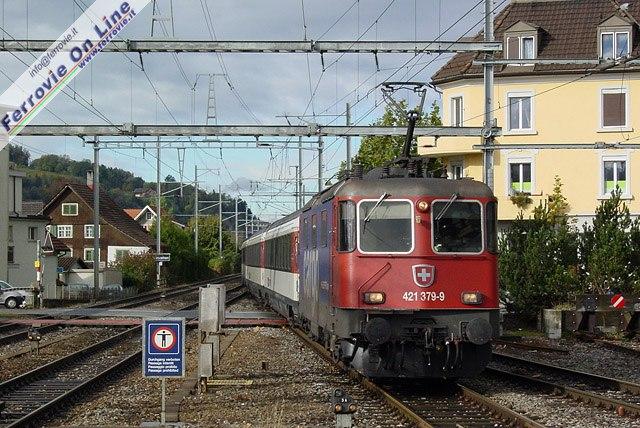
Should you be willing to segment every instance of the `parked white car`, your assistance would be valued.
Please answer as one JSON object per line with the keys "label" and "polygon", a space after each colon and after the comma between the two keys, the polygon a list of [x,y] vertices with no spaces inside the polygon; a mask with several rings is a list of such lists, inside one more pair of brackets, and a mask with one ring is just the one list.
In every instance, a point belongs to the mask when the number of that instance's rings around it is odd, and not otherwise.
{"label": "parked white car", "polygon": [[3,304],[6,308],[10,309],[14,309],[23,305],[27,298],[27,294],[25,291],[17,289],[4,281],[0,281],[0,304]]}

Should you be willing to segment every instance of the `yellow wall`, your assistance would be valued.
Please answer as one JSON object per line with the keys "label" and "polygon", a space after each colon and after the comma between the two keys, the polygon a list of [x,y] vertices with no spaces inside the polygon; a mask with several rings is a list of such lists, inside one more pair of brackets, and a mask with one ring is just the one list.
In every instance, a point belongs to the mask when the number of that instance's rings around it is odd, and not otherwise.
{"label": "yellow wall", "polygon": [[[640,144],[640,74],[619,74],[596,75],[567,84],[579,76],[559,76],[502,78],[496,79],[494,112],[498,125],[503,128],[503,135],[496,138],[496,144],[593,144],[598,142]],[[511,203],[508,194],[508,183],[509,159],[528,158],[533,160],[533,187],[531,208],[546,198],[553,191],[554,178],[557,174],[563,182],[563,193],[568,199],[570,206],[569,215],[582,216],[592,215],[602,196],[601,182],[602,156],[619,156],[627,159],[627,180],[630,194],[627,201],[633,214],[640,214],[640,201],[633,196],[640,191],[640,174],[634,173],[640,169],[640,151],[628,148],[616,149],[534,149],[524,150],[496,150],[494,159],[495,169],[494,191],[500,202],[499,215],[500,220],[513,219],[520,210]],[[463,159],[465,176],[482,181],[482,160],[481,151],[472,147],[481,144],[479,137],[442,137],[435,141],[431,138],[419,138],[420,154],[442,157],[447,162]],[[464,126],[483,126],[484,93],[482,80],[474,79],[442,85],[443,125],[450,125],[450,98],[463,95],[464,103]],[[628,117],[629,129],[603,131],[600,127],[601,101],[601,89],[626,87],[628,94]],[[508,92],[531,92],[533,96],[533,131],[525,134],[509,133],[507,129],[507,96]]]}

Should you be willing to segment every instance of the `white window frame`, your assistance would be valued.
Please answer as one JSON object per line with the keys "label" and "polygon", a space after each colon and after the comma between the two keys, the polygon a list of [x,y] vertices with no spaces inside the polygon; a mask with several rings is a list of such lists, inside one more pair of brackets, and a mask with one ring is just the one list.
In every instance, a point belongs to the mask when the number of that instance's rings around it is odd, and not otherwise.
{"label": "white window frame", "polygon": [[[603,88],[600,90],[599,101],[600,108],[599,108],[598,131],[601,132],[618,132],[622,131],[627,132],[631,132],[632,128],[630,124],[630,117],[631,119],[630,111],[631,103],[629,102],[630,96],[628,87],[624,86],[623,87],[611,88]],[[625,125],[621,126],[604,126],[604,94],[619,94],[621,93],[625,94]]]}
{"label": "white window frame", "polygon": [[[83,260],[86,261],[95,262],[95,260],[88,260],[87,257],[87,251],[89,251],[93,252],[94,248],[92,247],[85,247],[83,250]],[[100,262],[99,258],[100,258],[98,253],[98,263]]]}
{"label": "white window frame", "polygon": [[459,178],[464,178],[464,160],[453,160],[449,162],[449,169],[450,179],[456,179],[455,176],[455,168],[459,167],[461,170],[461,177]]}
{"label": "white window frame", "polygon": [[[93,234],[89,235],[87,231],[91,229],[95,226],[92,224],[85,224],[84,227],[84,238],[87,239],[92,239],[94,238]],[[101,236],[101,225],[99,225],[99,239]]]}
{"label": "white window frame", "polygon": [[[606,154],[601,154],[600,158],[599,167],[600,169],[598,187],[598,199],[609,199],[611,195],[605,192],[604,169],[604,162],[625,162],[626,174],[626,187],[625,191],[621,193],[621,198],[626,199],[631,199],[631,178],[630,157],[628,153],[625,154],[618,154],[614,155]],[[617,172],[614,168],[614,180]]]}
{"label": "white window frame", "polygon": [[[529,135],[536,134],[535,125],[535,93],[532,91],[523,91],[519,92],[508,92],[506,95],[506,101],[505,128],[507,130],[506,134]],[[520,128],[510,129],[510,120],[511,98],[524,98],[526,97],[530,98],[531,112],[530,128]],[[520,122],[522,122],[522,111],[521,109],[520,118]]]}
{"label": "white window frame", "polygon": [[[520,35],[520,36],[513,34],[514,35],[505,34],[506,47],[505,54],[506,59],[513,60],[524,59],[522,60],[531,59],[537,59],[537,37],[531,34],[527,35]],[[510,39],[517,38],[518,40],[518,58],[509,58],[508,56]],[[533,39],[533,58],[524,58],[524,46],[523,39]],[[509,64],[509,66],[513,65],[520,66],[529,64]]]}
{"label": "white window frame", "polygon": [[[61,205],[61,212],[62,216],[77,216],[78,214],[78,203],[64,203],[62,204]],[[75,206],[75,214],[65,214],[65,207],[68,206]]]}
{"label": "white window frame", "polygon": [[[450,123],[452,127],[460,126],[464,126],[464,97],[461,95],[453,95],[450,99]],[[460,106],[459,117],[456,111],[455,104],[456,100],[460,100]],[[459,119],[459,122],[455,120]]]}
{"label": "white window frame", "polygon": [[[38,237],[38,229],[40,229],[36,226],[28,226],[27,231],[27,240],[33,242],[33,241],[37,241]],[[31,230],[34,230],[35,228],[35,234],[34,238],[31,238],[30,235]]]}
{"label": "white window frame", "polygon": [[[470,256],[482,254],[486,249],[486,245],[485,216],[483,204],[477,200],[466,200],[456,199],[453,203],[474,203],[480,206],[481,237],[481,250],[478,252],[439,252],[435,250],[435,216],[431,214],[431,248],[435,256],[446,255],[455,255]],[[435,202],[440,202],[449,203],[451,199],[434,199],[431,203],[431,208]],[[433,207],[431,211],[433,214]]]}
{"label": "white window frame", "polygon": [[511,164],[518,164],[529,163],[531,166],[531,189],[528,195],[534,195],[536,188],[535,171],[536,171],[534,158],[529,156],[527,157],[508,157],[506,166],[507,168],[505,176],[506,180],[505,181],[506,195],[509,196],[515,195],[514,194],[511,184]]}
{"label": "white window frame", "polygon": [[412,244],[410,250],[405,252],[378,252],[362,251],[360,243],[361,234],[360,227],[360,205],[364,202],[377,202],[379,199],[362,199],[357,203],[356,208],[357,248],[358,252],[362,254],[410,254],[414,251],[415,247],[415,207],[413,201],[409,199],[384,199],[383,203],[386,202],[406,202],[410,204],[411,210],[411,234]]}
{"label": "white window frame", "polygon": [[[604,48],[603,37],[606,35],[612,35],[613,39],[613,50],[615,58],[609,58],[612,60],[618,59],[624,57],[629,56],[631,49],[631,45],[632,41],[630,31],[612,31],[604,31],[600,32],[600,38],[599,42],[600,48],[600,59],[610,59],[604,57]],[[617,40],[617,34],[627,34],[627,50],[626,54],[618,57]]]}
{"label": "white window frame", "polygon": [[[60,239],[72,239],[73,237],[73,225],[56,225],[56,237]],[[60,231],[62,227],[64,231],[65,230],[69,230],[71,232],[66,236],[60,236]]]}

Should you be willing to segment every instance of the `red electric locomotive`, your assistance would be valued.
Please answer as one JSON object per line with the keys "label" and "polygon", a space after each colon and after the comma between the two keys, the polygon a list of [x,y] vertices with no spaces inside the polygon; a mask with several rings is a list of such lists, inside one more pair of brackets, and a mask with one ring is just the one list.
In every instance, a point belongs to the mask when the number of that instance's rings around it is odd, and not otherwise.
{"label": "red electric locomotive", "polygon": [[376,378],[454,378],[475,375],[484,369],[491,357],[491,339],[499,334],[499,312],[497,266],[497,203],[490,188],[482,183],[468,179],[452,180],[428,177],[423,166],[426,159],[409,155],[418,112],[409,112],[409,126],[402,157],[386,166],[363,175],[361,166],[354,168],[353,174],[318,194],[302,208],[249,239],[243,245],[243,279],[252,292],[307,331],[341,360],[368,376]]}
{"label": "red electric locomotive", "polygon": [[412,159],[410,168],[380,168],[364,176],[358,173],[317,195],[301,210],[274,224],[245,243],[243,267],[245,281],[256,295],[266,299],[280,312],[301,326],[333,352],[336,357],[352,365],[367,376],[381,378],[452,378],[472,375],[481,371],[490,359],[492,337],[498,333],[499,325],[496,247],[496,201],[488,186],[470,179],[452,180],[424,177],[420,172],[420,159]]}

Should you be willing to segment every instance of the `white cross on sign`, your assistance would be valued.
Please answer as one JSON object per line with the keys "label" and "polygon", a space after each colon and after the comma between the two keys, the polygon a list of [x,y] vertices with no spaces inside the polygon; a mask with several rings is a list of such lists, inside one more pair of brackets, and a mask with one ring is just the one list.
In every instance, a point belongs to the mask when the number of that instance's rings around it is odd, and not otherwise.
{"label": "white cross on sign", "polygon": [[431,273],[427,271],[427,269],[426,268],[422,268],[422,269],[417,275],[422,281],[423,282],[427,282],[427,280],[431,277]]}

